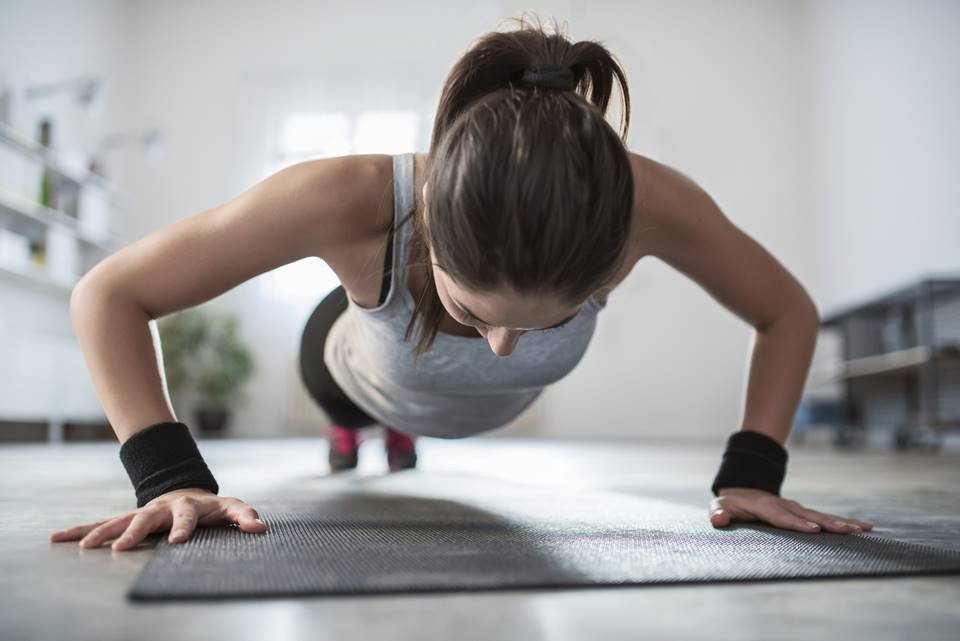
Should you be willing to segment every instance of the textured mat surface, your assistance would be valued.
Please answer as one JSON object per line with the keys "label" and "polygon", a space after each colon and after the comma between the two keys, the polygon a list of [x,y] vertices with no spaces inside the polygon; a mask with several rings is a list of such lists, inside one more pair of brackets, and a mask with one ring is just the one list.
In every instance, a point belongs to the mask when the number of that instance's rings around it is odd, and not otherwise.
{"label": "textured mat surface", "polygon": [[492,589],[743,581],[885,575],[960,573],[960,552],[866,535],[801,534],[757,525],[740,525],[715,531],[707,522],[704,511],[671,502],[603,492],[556,492],[495,482],[463,482],[446,479],[428,493],[404,491],[404,486],[321,493],[309,501],[257,505],[269,532],[257,536],[231,528],[202,528],[186,544],[159,543],[128,595],[137,600],[322,595]]}

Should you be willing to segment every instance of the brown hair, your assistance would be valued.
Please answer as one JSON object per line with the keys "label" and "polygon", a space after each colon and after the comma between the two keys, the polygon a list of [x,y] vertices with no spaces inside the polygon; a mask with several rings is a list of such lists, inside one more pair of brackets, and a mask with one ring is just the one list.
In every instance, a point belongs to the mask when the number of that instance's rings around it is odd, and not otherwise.
{"label": "brown hair", "polygon": [[[576,306],[612,278],[622,263],[628,247],[634,184],[625,140],[629,124],[629,94],[623,70],[612,54],[598,41],[570,42],[554,23],[553,34],[520,18],[519,30],[486,33],[475,41],[447,75],[436,113],[425,174],[430,212],[414,209],[409,269],[423,269],[425,286],[406,329],[405,340],[409,340],[419,316],[423,318],[414,352],[417,357],[432,345],[445,311],[437,295],[427,247],[432,247],[436,262],[462,286],[475,291],[494,291],[504,286],[518,293],[554,296],[567,305]],[[524,83],[524,70],[544,65],[568,65],[575,75],[572,91]],[[619,135],[605,119],[615,80],[622,94],[621,129]]]}

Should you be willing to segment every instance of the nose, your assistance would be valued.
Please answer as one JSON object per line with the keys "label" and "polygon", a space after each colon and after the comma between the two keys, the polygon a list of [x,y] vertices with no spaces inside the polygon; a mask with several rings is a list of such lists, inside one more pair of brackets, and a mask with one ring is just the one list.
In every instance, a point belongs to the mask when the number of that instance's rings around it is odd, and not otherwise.
{"label": "nose", "polygon": [[497,356],[504,357],[510,355],[513,351],[521,333],[517,331],[512,331],[504,329],[495,329],[487,332],[485,336],[492,350]]}

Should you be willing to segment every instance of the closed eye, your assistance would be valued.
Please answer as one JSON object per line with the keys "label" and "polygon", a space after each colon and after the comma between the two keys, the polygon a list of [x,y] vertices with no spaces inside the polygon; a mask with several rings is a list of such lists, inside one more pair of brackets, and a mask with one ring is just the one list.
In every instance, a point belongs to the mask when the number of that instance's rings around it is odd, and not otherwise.
{"label": "closed eye", "polygon": [[[488,327],[485,323],[474,317],[470,313],[460,307],[457,311],[461,312],[465,320],[457,320],[462,324],[470,324],[476,326]],[[565,320],[555,325],[545,328],[530,330],[522,330],[527,331],[547,332],[561,328],[575,319],[579,314],[579,309],[578,312],[574,314]]]}
{"label": "closed eye", "polygon": [[471,324],[477,326],[486,326],[486,324],[467,313],[463,313],[461,309],[457,311],[461,311],[464,320],[457,320],[463,324]]}
{"label": "closed eye", "polygon": [[575,315],[560,323],[550,327],[537,330],[533,331],[548,332],[554,330],[559,329],[570,323],[577,316]]}

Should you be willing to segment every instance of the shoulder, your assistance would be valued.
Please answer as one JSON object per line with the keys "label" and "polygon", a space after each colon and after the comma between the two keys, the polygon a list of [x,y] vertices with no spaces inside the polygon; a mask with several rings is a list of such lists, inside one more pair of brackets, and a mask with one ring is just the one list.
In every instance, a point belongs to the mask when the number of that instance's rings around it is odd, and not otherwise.
{"label": "shoulder", "polygon": [[326,169],[317,169],[313,172],[316,178],[315,189],[325,190],[339,201],[338,207],[349,216],[351,228],[361,231],[374,231],[382,223],[390,223],[379,219],[384,212],[392,211],[393,189],[393,156],[386,154],[364,154],[362,155],[351,155],[312,161],[318,163],[328,163]]}
{"label": "shoulder", "polygon": [[651,254],[648,238],[648,231],[652,224],[650,184],[657,171],[655,161],[635,153],[627,151],[632,169],[634,188],[634,200],[632,212],[633,217],[627,254],[620,268],[611,280],[607,282],[593,294],[593,298],[601,302],[606,302],[609,295],[632,271],[634,267],[643,257]]}
{"label": "shoulder", "polygon": [[319,254],[335,274],[352,299],[367,307],[374,307],[380,290],[383,272],[381,268],[388,233],[394,220],[394,193],[393,156],[388,154],[349,155],[317,162],[336,162],[336,168],[324,171],[311,188],[321,202],[328,202],[332,194],[338,201],[337,226],[344,231],[335,233],[335,242],[326,241],[323,246],[323,254]]}
{"label": "shoulder", "polygon": [[368,244],[392,223],[393,191],[393,156],[386,154],[364,154],[334,157],[301,162],[284,170],[290,173],[285,187],[299,194],[303,201],[311,203],[318,216],[316,254],[333,265],[351,257],[357,248]]}
{"label": "shoulder", "polygon": [[689,205],[705,195],[696,183],[680,171],[646,156],[628,151],[634,182],[633,216],[628,254],[616,276],[593,295],[602,302],[627,277],[638,262],[644,257],[655,256],[664,238],[670,235],[671,229],[682,223],[677,212],[694,211]]}
{"label": "shoulder", "polygon": [[691,178],[677,169],[652,159],[630,152],[630,158],[633,169],[635,188],[634,215],[636,237],[634,241],[642,250],[643,255],[655,255],[657,247],[663,237],[678,228],[691,223],[703,203],[710,200],[710,196]]}

